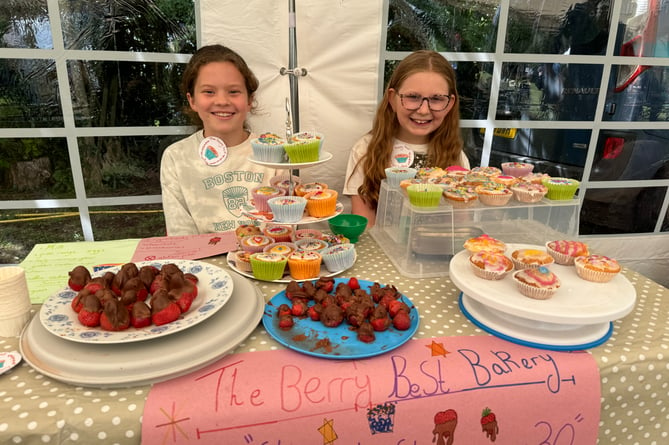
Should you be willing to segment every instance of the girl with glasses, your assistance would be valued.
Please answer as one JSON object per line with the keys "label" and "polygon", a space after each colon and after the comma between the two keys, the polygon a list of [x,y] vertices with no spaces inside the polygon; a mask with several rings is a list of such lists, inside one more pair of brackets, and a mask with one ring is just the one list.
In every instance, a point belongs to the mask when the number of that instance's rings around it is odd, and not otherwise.
{"label": "girl with glasses", "polygon": [[464,153],[459,124],[459,98],[457,93],[455,72],[449,62],[436,51],[421,50],[410,54],[398,64],[389,81],[383,97],[377,109],[371,131],[357,141],[350,152],[343,194],[351,196],[351,212],[368,218],[370,226],[374,225],[381,181],[385,178],[385,169],[389,167],[446,167],[456,165],[469,169],[469,161]]}

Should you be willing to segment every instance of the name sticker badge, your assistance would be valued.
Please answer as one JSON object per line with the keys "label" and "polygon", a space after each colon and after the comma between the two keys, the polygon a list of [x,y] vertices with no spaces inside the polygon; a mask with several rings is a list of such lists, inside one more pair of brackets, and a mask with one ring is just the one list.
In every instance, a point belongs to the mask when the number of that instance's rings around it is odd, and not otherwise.
{"label": "name sticker badge", "polygon": [[391,157],[392,167],[409,167],[413,164],[414,158],[414,151],[409,148],[405,145],[401,144],[394,145]]}
{"label": "name sticker badge", "polygon": [[227,147],[222,139],[214,136],[204,138],[199,146],[199,154],[202,160],[209,166],[215,166],[221,164],[226,160],[228,153]]}

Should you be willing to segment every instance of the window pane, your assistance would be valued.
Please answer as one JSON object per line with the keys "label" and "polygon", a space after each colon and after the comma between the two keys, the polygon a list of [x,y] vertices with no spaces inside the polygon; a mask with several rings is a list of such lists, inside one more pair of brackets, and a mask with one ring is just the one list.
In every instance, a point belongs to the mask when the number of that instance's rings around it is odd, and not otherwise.
{"label": "window pane", "polygon": [[0,194],[3,200],[38,199],[59,199],[74,198],[75,194],[67,146],[65,139],[53,138],[13,139],[0,139]]}
{"label": "window pane", "polygon": [[601,132],[596,150],[590,177],[590,181],[604,181],[669,179],[669,130],[607,130]]}
{"label": "window pane", "polygon": [[505,51],[511,53],[567,54],[600,55],[605,54],[607,45],[610,25],[610,0],[587,0],[579,2],[569,1],[550,1],[538,2],[531,0],[511,0],[510,4]]}
{"label": "window pane", "polygon": [[[535,172],[546,173],[555,177],[567,177],[580,180],[582,178],[589,141],[591,134],[591,130],[568,130],[520,128],[504,129],[494,129],[493,143],[488,165],[499,167],[502,162],[525,162],[533,164]],[[480,165],[484,133],[482,129],[470,129],[470,135],[465,135],[466,145],[466,152],[472,165]]]}
{"label": "window pane", "polygon": [[607,121],[669,121],[669,67],[658,67],[623,65],[612,65],[611,73],[603,119]]}
{"label": "window pane", "polygon": [[579,233],[582,235],[591,234],[642,233],[654,232],[661,206],[667,191],[666,187],[642,187],[634,188],[588,189],[585,193],[580,216],[580,228]]}
{"label": "window pane", "polygon": [[462,119],[486,119],[488,111],[490,86],[493,63],[465,62],[453,63],[456,72],[457,80],[457,88],[460,99],[460,115]]}
{"label": "window pane", "polygon": [[50,127],[64,127],[54,60],[40,60],[0,59],[0,127],[7,128],[16,128],[27,127],[31,128]]}
{"label": "window pane", "polygon": [[450,0],[390,0],[389,8],[386,49],[390,51],[413,51],[421,49],[429,49],[444,52],[458,51],[467,52],[494,52],[496,38],[498,2],[462,2]]}
{"label": "window pane", "polygon": [[66,49],[153,52],[163,52],[192,53],[195,48],[194,0],[135,0],[131,1],[111,0],[100,2],[92,2],[88,0],[60,0],[64,44]]}
{"label": "window pane", "polygon": [[0,4],[0,17],[2,25],[0,28],[0,46],[11,48],[29,48],[52,49],[53,45],[47,7],[47,0],[3,0]]}
{"label": "window pane", "polygon": [[111,240],[133,238],[141,238],[161,236],[166,236],[164,218],[161,204],[144,204],[146,205],[126,206],[100,207],[90,207],[91,222],[96,240]]}
{"label": "window pane", "polygon": [[618,36],[614,53],[618,55],[644,57],[669,57],[669,9],[665,1],[637,1],[635,2],[622,2]]}
{"label": "window pane", "polygon": [[187,119],[182,113],[182,108],[185,104],[179,89],[181,77],[185,65],[160,63],[97,61],[69,61],[68,67],[72,91],[72,98],[76,125],[81,127],[98,126],[146,126],[187,125]]}
{"label": "window pane", "polygon": [[161,193],[159,176],[160,160],[163,150],[172,143],[184,137],[184,135],[169,136],[108,137],[79,138],[80,154],[87,197],[156,195]]}
{"label": "window pane", "polygon": [[78,210],[74,208],[62,208],[58,209],[44,209],[0,210],[0,263],[7,264],[17,264],[24,260],[35,244],[80,241],[84,241]]}

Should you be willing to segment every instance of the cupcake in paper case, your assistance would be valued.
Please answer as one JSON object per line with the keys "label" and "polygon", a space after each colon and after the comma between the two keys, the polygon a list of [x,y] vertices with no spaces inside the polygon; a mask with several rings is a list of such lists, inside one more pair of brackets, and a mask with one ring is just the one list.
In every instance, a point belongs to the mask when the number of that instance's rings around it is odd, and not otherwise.
{"label": "cupcake in paper case", "polygon": [[305,196],[308,192],[316,191],[325,190],[329,188],[327,184],[320,182],[310,182],[308,183],[303,183],[299,185],[295,188],[295,195],[300,196]]}
{"label": "cupcake in paper case", "polygon": [[314,238],[319,239],[323,236],[323,232],[319,230],[310,228],[304,229],[296,229],[294,236],[294,240],[297,241],[304,239]]}
{"label": "cupcake in paper case", "polygon": [[474,187],[485,184],[491,181],[490,177],[481,173],[476,172],[472,171],[467,174],[462,178],[461,183],[466,186]]}
{"label": "cupcake in paper case", "polygon": [[316,132],[303,131],[293,134],[289,139],[289,143],[310,143],[317,144],[319,156],[322,151],[323,144],[324,138],[323,134]]}
{"label": "cupcake in paper case", "polygon": [[329,246],[345,244],[351,243],[349,239],[343,235],[339,234],[322,234],[324,235],[320,238],[324,241],[327,242]]}
{"label": "cupcake in paper case", "polygon": [[486,280],[501,280],[513,270],[514,266],[511,260],[502,253],[487,251],[480,251],[471,255],[469,259],[470,264],[475,275]]}
{"label": "cupcake in paper case", "polygon": [[294,196],[283,196],[269,199],[268,204],[274,216],[274,221],[281,223],[298,223],[303,217],[306,204],[306,200],[304,197]]}
{"label": "cupcake in paper case", "polygon": [[533,172],[534,165],[528,163],[514,162],[506,162],[501,164],[502,172],[506,175],[512,176],[518,178],[523,177]]}
{"label": "cupcake in paper case", "polygon": [[332,245],[324,249],[320,252],[322,257],[323,263],[328,271],[333,273],[345,270],[353,266],[355,259],[355,248],[354,244],[348,243],[343,244]]}
{"label": "cupcake in paper case", "polygon": [[322,258],[321,254],[315,251],[309,251],[297,250],[288,257],[288,266],[291,277],[296,280],[315,278],[320,277]]}
{"label": "cupcake in paper case", "polygon": [[266,281],[272,281],[282,279],[287,263],[287,259],[284,255],[270,253],[258,252],[252,254],[250,257],[252,272],[255,278]]}
{"label": "cupcake in paper case", "polygon": [[520,202],[527,203],[534,203],[539,201],[546,195],[548,191],[547,187],[542,184],[538,184],[522,181],[511,186],[510,188],[513,193],[515,199]]}
{"label": "cupcake in paper case", "polygon": [[263,235],[254,235],[252,236],[247,236],[240,239],[239,243],[242,250],[253,253],[257,252],[261,252],[266,246],[271,244],[275,242],[273,238]]}
{"label": "cupcake in paper case", "polygon": [[426,183],[423,179],[417,178],[412,178],[410,179],[405,179],[401,181],[400,182],[399,186],[401,191],[403,191],[408,197],[407,190],[408,186],[415,184],[422,184]]}
{"label": "cupcake in paper case", "polygon": [[314,238],[306,238],[295,241],[295,246],[296,244],[298,250],[311,251],[320,251],[330,246],[325,240]]}
{"label": "cupcake in paper case", "polygon": [[510,187],[519,182],[519,179],[515,177],[507,175],[498,175],[491,178],[492,182],[496,183],[501,184],[507,187]]}
{"label": "cupcake in paper case", "polygon": [[270,198],[284,195],[285,193],[282,189],[272,186],[259,186],[251,189],[251,194],[253,198],[254,205],[259,212],[269,212],[270,209],[267,202]]}
{"label": "cupcake in paper case", "polygon": [[407,187],[407,191],[410,203],[416,207],[427,208],[434,208],[438,207],[440,202],[443,191],[442,187],[434,184],[413,184]]}
{"label": "cupcake in paper case", "polygon": [[543,173],[536,172],[534,173],[530,173],[520,178],[522,181],[537,184],[542,184],[544,179],[550,179],[550,175]]}
{"label": "cupcake in paper case", "polygon": [[292,240],[294,231],[292,227],[284,225],[274,224],[268,223],[263,230],[263,234],[270,237],[274,239],[275,242],[291,242]]}
{"label": "cupcake in paper case", "polygon": [[275,176],[270,179],[270,185],[281,189],[285,191],[284,195],[289,195],[294,194],[295,188],[301,184],[302,182],[300,177],[295,175],[289,175],[279,175]]}
{"label": "cupcake in paper case", "polygon": [[548,191],[546,197],[552,200],[568,200],[573,199],[576,192],[580,184],[577,180],[568,178],[550,177],[552,178],[543,179],[542,184],[547,187]]}
{"label": "cupcake in paper case", "polygon": [[496,167],[490,166],[479,166],[471,169],[471,173],[476,174],[481,174],[490,178],[491,177],[496,176],[502,174],[502,170]]}
{"label": "cupcake in paper case", "polygon": [[420,179],[426,180],[427,178],[434,177],[439,177],[446,173],[442,168],[438,167],[422,167],[417,170],[416,177]]}
{"label": "cupcake in paper case", "polygon": [[251,144],[255,160],[265,162],[282,163],[286,161],[286,155],[284,147],[286,140],[273,133],[264,133],[251,140]]}
{"label": "cupcake in paper case", "polygon": [[554,259],[557,264],[564,265],[573,265],[576,257],[589,255],[589,249],[587,244],[579,241],[565,240],[554,240],[548,242],[545,244],[546,250]]}
{"label": "cupcake in paper case", "polygon": [[530,298],[541,300],[545,300],[551,298],[561,285],[559,278],[551,271],[546,267],[542,266],[538,268],[529,268],[518,271],[513,274],[514,280],[520,293]]}
{"label": "cupcake in paper case", "polygon": [[534,249],[516,249],[511,254],[511,260],[513,263],[515,269],[519,270],[527,268],[534,268],[544,266],[548,266],[555,262],[553,257],[544,250]]}
{"label": "cupcake in paper case", "polygon": [[478,202],[478,196],[472,187],[460,186],[447,188],[443,191],[443,195],[447,203],[451,205],[454,208],[467,208],[472,206]]}
{"label": "cupcake in paper case", "polygon": [[463,246],[466,250],[473,254],[477,253],[480,251],[489,251],[497,253],[504,253],[506,249],[506,244],[502,241],[492,237],[486,234],[484,234],[477,237],[473,237],[466,240]]}
{"label": "cupcake in paper case", "polygon": [[621,272],[621,267],[616,259],[601,255],[588,255],[586,256],[580,256],[575,258],[574,263],[576,270],[578,276],[585,280],[600,283],[605,283],[610,281]]}
{"label": "cupcake in paper case", "polygon": [[264,247],[263,252],[268,253],[273,253],[288,256],[297,250],[298,250],[297,246],[293,243],[289,242],[275,242]]}
{"label": "cupcake in paper case", "polygon": [[229,255],[232,255],[232,259],[234,263],[236,268],[243,272],[248,272],[246,273],[252,272],[250,261],[250,257],[253,253],[242,250],[238,250],[240,251],[230,252]]}
{"label": "cupcake in paper case", "polygon": [[411,179],[415,178],[417,173],[417,169],[408,167],[390,167],[385,169],[386,178],[388,185],[394,188],[399,187],[401,181],[407,179]]}
{"label": "cupcake in paper case", "polygon": [[319,160],[321,139],[314,137],[304,137],[298,138],[297,135],[293,135],[288,143],[284,147],[285,150],[288,156],[289,163],[302,163],[315,162]]}
{"label": "cupcake in paper case", "polygon": [[243,237],[247,236],[262,235],[262,231],[261,231],[260,227],[253,224],[240,224],[235,230],[235,234],[239,242]]}
{"label": "cupcake in paper case", "polygon": [[452,165],[454,166],[450,166],[445,169],[447,175],[457,180],[461,180],[464,176],[470,172],[470,170],[461,166],[457,165]]}
{"label": "cupcake in paper case", "polygon": [[504,206],[509,202],[513,195],[510,189],[503,185],[493,182],[488,182],[488,183],[475,187],[475,193],[477,193],[479,200],[482,204],[492,206]]}
{"label": "cupcake in paper case", "polygon": [[306,208],[309,215],[315,218],[321,218],[331,216],[335,214],[338,194],[334,189],[326,189],[324,190],[308,192],[304,197],[306,200]]}

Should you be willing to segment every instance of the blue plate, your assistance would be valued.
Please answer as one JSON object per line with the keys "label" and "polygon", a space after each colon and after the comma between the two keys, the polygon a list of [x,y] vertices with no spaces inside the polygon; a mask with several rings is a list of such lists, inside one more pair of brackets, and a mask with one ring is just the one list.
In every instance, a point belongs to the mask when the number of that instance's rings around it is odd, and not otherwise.
{"label": "blue plate", "polygon": [[[417,309],[407,297],[402,295],[401,300],[409,306],[411,324],[409,330],[401,331],[391,326],[388,330],[381,332],[375,332],[376,339],[370,343],[365,343],[357,339],[357,334],[354,329],[344,321],[341,325],[335,328],[326,327],[319,321],[313,321],[309,317],[303,318],[294,317],[294,325],[290,330],[285,330],[278,327],[277,309],[282,304],[292,305],[284,290],[275,295],[266,305],[262,320],[265,328],[272,337],[287,348],[312,356],[334,359],[356,359],[370,357],[382,354],[397,348],[412,338],[419,325],[419,317]],[[371,281],[359,280],[360,287],[366,291],[375,283]],[[347,283],[350,278],[336,278],[334,286],[340,283]],[[378,283],[383,286],[387,283]]]}

